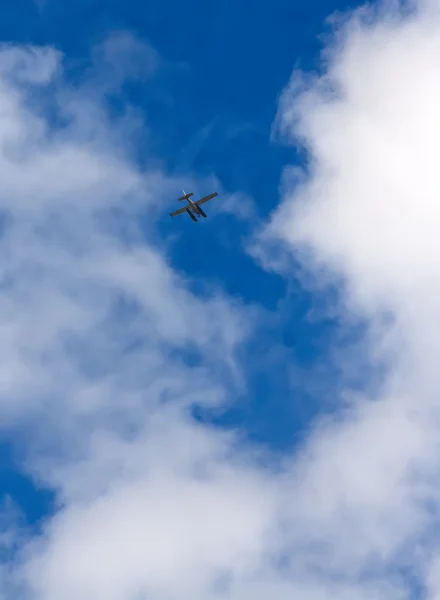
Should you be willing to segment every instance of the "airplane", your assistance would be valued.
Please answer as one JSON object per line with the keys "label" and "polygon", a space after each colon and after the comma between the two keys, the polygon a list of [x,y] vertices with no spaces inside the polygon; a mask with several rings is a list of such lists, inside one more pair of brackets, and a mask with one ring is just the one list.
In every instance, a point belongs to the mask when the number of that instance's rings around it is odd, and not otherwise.
{"label": "airplane", "polygon": [[190,199],[193,193],[187,193],[183,190],[183,196],[177,199],[180,201],[186,200],[188,204],[182,208],[170,213],[170,216],[173,217],[186,212],[194,222],[198,222],[197,215],[207,218],[207,216],[203,210],[201,209],[200,205],[207,202],[219,194],[215,192],[196,201],[195,202]]}

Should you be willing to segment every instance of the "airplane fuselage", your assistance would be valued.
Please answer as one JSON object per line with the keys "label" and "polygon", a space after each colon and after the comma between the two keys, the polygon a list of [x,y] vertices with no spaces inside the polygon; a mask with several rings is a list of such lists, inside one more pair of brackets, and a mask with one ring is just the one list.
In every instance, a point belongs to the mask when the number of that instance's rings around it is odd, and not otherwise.
{"label": "airplane fuselage", "polygon": [[202,217],[206,218],[206,215],[202,209],[195,203],[189,198],[187,198],[188,205],[188,209],[189,207],[195,215],[204,216]]}
{"label": "airplane fuselage", "polygon": [[188,204],[192,211],[198,214],[198,208],[196,204],[189,198],[187,198],[187,200]]}

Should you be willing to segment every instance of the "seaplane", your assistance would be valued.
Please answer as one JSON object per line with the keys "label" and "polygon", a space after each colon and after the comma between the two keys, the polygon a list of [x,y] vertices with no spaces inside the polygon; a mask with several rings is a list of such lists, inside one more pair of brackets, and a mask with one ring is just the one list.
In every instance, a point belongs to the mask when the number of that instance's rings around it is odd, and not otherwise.
{"label": "seaplane", "polygon": [[217,196],[218,195],[217,191],[200,199],[196,201],[191,200],[191,197],[194,195],[193,192],[187,193],[182,189],[184,195],[177,199],[179,202],[187,200],[187,204],[183,207],[171,213],[170,214],[171,218],[184,213],[187,213],[194,222],[198,222],[197,216],[200,216],[204,218],[208,218],[206,214],[200,206],[200,205],[205,203]]}

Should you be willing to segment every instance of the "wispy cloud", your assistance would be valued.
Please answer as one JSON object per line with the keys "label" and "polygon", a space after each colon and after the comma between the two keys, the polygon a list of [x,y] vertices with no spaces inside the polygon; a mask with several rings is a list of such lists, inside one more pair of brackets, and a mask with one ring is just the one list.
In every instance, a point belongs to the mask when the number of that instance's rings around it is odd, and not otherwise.
{"label": "wispy cloud", "polygon": [[[102,89],[99,95],[90,80],[74,86],[63,79],[62,56],[52,49],[8,46],[0,53],[0,100],[3,117],[0,123],[0,153],[2,230],[0,270],[1,342],[0,403],[4,432],[26,431],[26,439],[16,440],[29,453],[26,467],[37,479],[54,488],[63,507],[48,523],[44,538],[22,545],[23,570],[18,578],[11,580],[6,569],[2,574],[4,590],[26,589],[28,594],[55,599],[60,594],[125,598],[154,586],[166,588],[170,572],[188,569],[190,581],[200,552],[208,564],[229,564],[229,551],[254,544],[262,518],[260,509],[250,514],[246,504],[247,495],[258,486],[258,476],[228,467],[229,442],[195,425],[190,417],[191,405],[214,405],[223,399],[237,346],[246,337],[249,320],[242,307],[224,297],[196,298],[182,277],[174,272],[153,243],[146,243],[135,216],[146,207],[152,209],[171,184],[155,165],[142,171],[130,158],[130,139],[125,128],[108,116]],[[196,365],[190,368],[176,350],[193,353]],[[121,561],[116,579],[107,576],[114,560]],[[221,532],[222,539],[210,553],[209,540]],[[77,544],[84,545],[80,566]],[[204,507],[213,503],[217,506],[204,513]],[[119,57],[120,44],[111,48]],[[269,502],[261,498],[261,511]],[[144,561],[148,552],[152,562]]]}

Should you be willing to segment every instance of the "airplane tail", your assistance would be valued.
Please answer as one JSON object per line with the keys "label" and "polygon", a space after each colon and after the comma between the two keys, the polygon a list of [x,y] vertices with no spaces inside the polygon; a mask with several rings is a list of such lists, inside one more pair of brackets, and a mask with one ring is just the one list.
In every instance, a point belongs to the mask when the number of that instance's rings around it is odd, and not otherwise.
{"label": "airplane tail", "polygon": [[183,196],[179,198],[178,197],[178,201],[186,200],[192,196],[193,196],[193,192],[186,194],[184,190],[182,190],[183,192]]}

